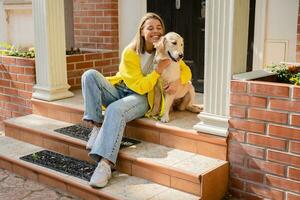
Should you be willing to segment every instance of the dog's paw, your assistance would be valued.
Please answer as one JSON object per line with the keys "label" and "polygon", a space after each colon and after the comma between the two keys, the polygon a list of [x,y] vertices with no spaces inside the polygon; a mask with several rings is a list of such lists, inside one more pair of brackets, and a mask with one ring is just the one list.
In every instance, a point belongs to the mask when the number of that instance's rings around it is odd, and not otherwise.
{"label": "dog's paw", "polygon": [[203,107],[202,107],[195,105],[191,105],[193,106],[189,106],[185,109],[187,110],[194,113],[201,113],[199,112],[203,111]]}
{"label": "dog's paw", "polygon": [[163,115],[165,116],[161,116],[163,117],[159,120],[164,123],[170,122],[169,121],[169,116]]}

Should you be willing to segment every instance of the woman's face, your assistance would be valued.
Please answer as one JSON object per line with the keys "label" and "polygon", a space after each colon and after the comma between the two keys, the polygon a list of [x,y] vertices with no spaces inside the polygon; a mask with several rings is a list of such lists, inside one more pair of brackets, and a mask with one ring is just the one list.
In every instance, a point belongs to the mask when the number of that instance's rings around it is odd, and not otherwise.
{"label": "woman's face", "polygon": [[150,51],[154,49],[153,43],[158,41],[159,39],[163,34],[163,30],[162,25],[158,19],[147,19],[144,24],[141,32],[141,36],[144,37],[146,45],[146,51]]}

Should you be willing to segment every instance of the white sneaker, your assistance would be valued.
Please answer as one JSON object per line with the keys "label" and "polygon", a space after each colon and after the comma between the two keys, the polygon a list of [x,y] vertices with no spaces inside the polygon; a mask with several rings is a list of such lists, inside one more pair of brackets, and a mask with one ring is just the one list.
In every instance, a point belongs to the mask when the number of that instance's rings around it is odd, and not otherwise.
{"label": "white sneaker", "polygon": [[107,185],[108,181],[111,177],[111,168],[109,164],[103,160],[102,160],[98,163],[97,167],[94,172],[90,180],[89,185],[93,187],[103,187]]}
{"label": "white sneaker", "polygon": [[92,147],[100,131],[100,127],[94,126],[90,134],[89,139],[86,145],[86,149],[88,150],[92,149]]}

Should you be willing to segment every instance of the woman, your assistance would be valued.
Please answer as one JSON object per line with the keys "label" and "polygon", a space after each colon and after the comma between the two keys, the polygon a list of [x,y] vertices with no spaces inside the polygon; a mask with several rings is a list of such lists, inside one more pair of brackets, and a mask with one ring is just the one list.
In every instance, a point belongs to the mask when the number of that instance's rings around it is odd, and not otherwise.
{"label": "woman", "polygon": [[[126,123],[130,121],[143,116],[149,108],[146,93],[152,91],[161,73],[171,63],[168,59],[161,61],[154,71],[152,68],[152,63],[155,51],[153,43],[158,41],[165,32],[163,21],[159,16],[153,13],[147,13],[141,20],[136,35],[133,40],[123,51],[119,68],[119,72],[114,76],[106,78],[96,70],[89,70],[84,73],[82,77],[82,88],[84,103],[84,113],[83,120],[93,124],[93,128],[86,148],[91,150],[89,154],[98,164],[91,178],[89,184],[94,187],[104,187],[111,176],[111,167],[115,164]],[[181,79],[182,83],[187,83],[191,78],[191,73],[188,67],[183,62]],[[168,92],[172,93],[176,91],[175,84],[172,83],[165,86]],[[105,115],[103,118],[101,105],[106,107]],[[101,129],[99,127],[102,122]]]}

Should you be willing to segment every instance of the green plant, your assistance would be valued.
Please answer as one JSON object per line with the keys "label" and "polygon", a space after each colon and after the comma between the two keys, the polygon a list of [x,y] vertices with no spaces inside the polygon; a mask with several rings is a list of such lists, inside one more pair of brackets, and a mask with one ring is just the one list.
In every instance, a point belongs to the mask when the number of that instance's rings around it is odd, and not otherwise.
{"label": "green plant", "polygon": [[33,160],[36,160],[40,158],[40,156],[36,153],[34,153],[31,155]]}
{"label": "green plant", "polygon": [[290,82],[295,85],[300,85],[300,73],[298,73],[294,75],[290,78]]}
{"label": "green plant", "polygon": [[290,83],[296,85],[300,85],[300,69],[298,66],[283,64],[285,63],[281,63],[276,65],[276,64],[268,66],[267,67],[271,72],[275,73],[277,81],[283,83]]}
{"label": "green plant", "polygon": [[35,57],[35,52],[34,48],[19,50],[21,49],[18,49],[14,46],[6,43],[0,42],[0,55],[4,55],[20,57],[33,58]]}
{"label": "green plant", "polygon": [[0,42],[0,55],[7,55],[8,53],[8,49],[11,49],[12,47],[13,46],[3,42]]}
{"label": "green plant", "polygon": [[75,50],[72,46],[71,48],[66,50],[66,55],[80,54],[81,52],[82,51],[78,48],[75,48]]}
{"label": "green plant", "polygon": [[288,70],[288,66],[285,64],[281,64],[275,65],[275,64],[267,67],[271,70],[270,71],[276,74],[277,81],[284,83],[289,83],[289,79],[292,77],[292,73]]}

